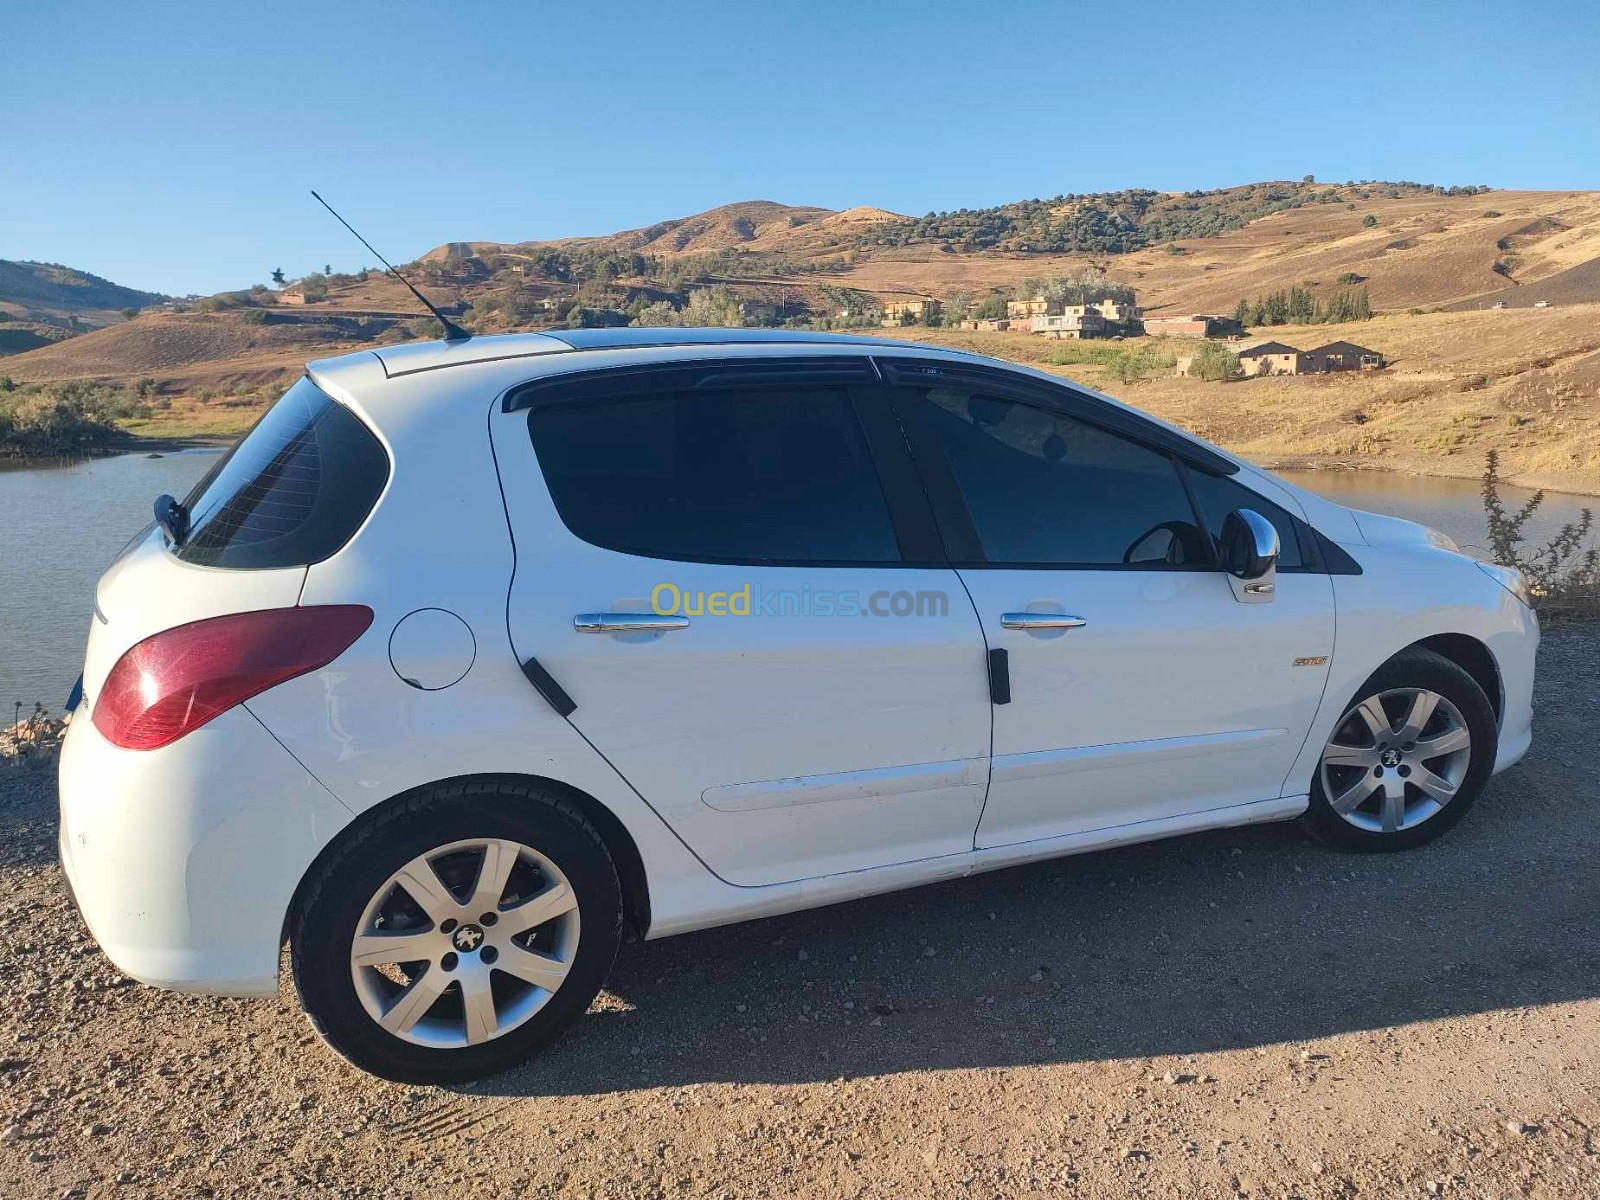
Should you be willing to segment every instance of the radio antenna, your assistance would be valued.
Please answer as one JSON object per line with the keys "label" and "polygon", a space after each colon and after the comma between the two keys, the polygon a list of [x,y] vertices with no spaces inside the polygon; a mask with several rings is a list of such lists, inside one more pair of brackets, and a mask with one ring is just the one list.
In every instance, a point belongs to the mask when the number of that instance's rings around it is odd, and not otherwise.
{"label": "radio antenna", "polygon": [[444,340],[448,342],[469,340],[472,335],[454,323],[434,304],[430,301],[368,242],[313,189],[310,194],[342,225],[394,275],[440,323],[444,332]]}

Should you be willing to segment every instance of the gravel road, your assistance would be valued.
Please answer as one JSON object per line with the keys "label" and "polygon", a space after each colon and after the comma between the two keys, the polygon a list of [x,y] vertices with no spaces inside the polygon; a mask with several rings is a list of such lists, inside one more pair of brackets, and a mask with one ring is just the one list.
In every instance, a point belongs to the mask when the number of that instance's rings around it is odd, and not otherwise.
{"label": "gravel road", "polygon": [[1600,722],[1600,628],[1549,634],[1541,653],[1535,750],[1524,764],[1495,780],[1470,818],[1440,844],[1404,856],[1352,857],[1309,842],[1292,825],[1233,831],[1043,864],[884,898],[622,949],[612,982],[587,1019],[545,1057],[512,1074],[463,1089],[406,1089],[361,1076],[320,1047],[291,1001],[236,1001],[167,995],[129,983],[96,950],[70,904],[56,868],[53,773],[22,767],[0,773],[0,1196],[282,1195],[317,1189],[338,1195],[548,1197],[1403,1197],[1600,1197],[1600,955],[1593,915],[1600,910],[1600,778],[1593,761]]}

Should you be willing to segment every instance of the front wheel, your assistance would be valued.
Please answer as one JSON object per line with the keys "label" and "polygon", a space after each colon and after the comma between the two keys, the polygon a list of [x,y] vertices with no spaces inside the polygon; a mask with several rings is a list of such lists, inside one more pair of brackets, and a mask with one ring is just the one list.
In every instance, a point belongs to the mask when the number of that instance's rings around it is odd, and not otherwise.
{"label": "front wheel", "polygon": [[494,1074],[522,1062],[583,1014],[601,987],[620,942],[621,896],[615,867],[598,832],[568,800],[520,782],[483,781],[445,786],[398,803],[361,826],[317,867],[290,927],[293,973],[300,999],[317,1031],[337,1052],[363,1070],[394,1081],[417,1083],[461,1082]]}
{"label": "front wheel", "polygon": [[1377,670],[1352,699],[1324,748],[1313,784],[1306,819],[1314,834],[1334,844],[1362,851],[1390,851],[1417,847],[1442,835],[1463,818],[1490,776],[1496,752],[1497,726],[1492,706],[1475,680],[1459,666],[1432,651],[1413,649],[1396,656]]}

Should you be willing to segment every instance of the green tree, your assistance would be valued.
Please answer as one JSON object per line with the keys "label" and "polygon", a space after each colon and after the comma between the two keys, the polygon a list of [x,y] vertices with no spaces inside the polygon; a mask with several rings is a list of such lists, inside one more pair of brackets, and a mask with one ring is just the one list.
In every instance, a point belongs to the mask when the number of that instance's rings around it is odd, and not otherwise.
{"label": "green tree", "polygon": [[286,278],[283,270],[281,267],[273,270],[271,274],[271,280],[275,285],[282,286],[285,282]]}
{"label": "green tree", "polygon": [[731,289],[724,285],[718,285],[710,288],[694,290],[690,292],[683,311],[683,323],[690,326],[739,327],[744,324],[741,303]]}
{"label": "green tree", "polygon": [[1369,213],[1363,217],[1362,222],[1363,227],[1371,228],[1378,225],[1379,221],[1376,215]]}
{"label": "green tree", "polygon": [[1238,357],[1221,343],[1208,339],[1203,341],[1190,361],[1187,372],[1190,377],[1215,382],[1239,378],[1242,373]]}

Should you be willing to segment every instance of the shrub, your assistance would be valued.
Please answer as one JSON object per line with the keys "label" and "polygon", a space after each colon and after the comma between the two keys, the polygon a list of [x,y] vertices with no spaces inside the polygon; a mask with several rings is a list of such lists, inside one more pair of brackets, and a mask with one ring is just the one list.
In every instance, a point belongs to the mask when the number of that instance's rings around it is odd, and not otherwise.
{"label": "shrub", "polygon": [[1548,618],[1600,616],[1600,552],[1591,544],[1586,547],[1594,526],[1592,509],[1583,508],[1579,522],[1564,524],[1550,541],[1536,548],[1527,547],[1524,526],[1542,505],[1546,494],[1540,488],[1513,514],[1507,512],[1499,495],[1498,451],[1489,450],[1481,483],[1490,550],[1494,562],[1517,568],[1527,577],[1538,611]]}
{"label": "shrub", "polygon": [[51,385],[27,385],[9,391],[0,405],[0,456],[73,456],[101,448],[117,437],[116,417],[147,411],[117,389],[101,386],[71,382]]}
{"label": "shrub", "polygon": [[245,309],[241,316],[242,321],[247,325],[260,326],[268,324],[271,319],[270,314],[263,309],[255,308]]}
{"label": "shrub", "polygon": [[1190,361],[1187,374],[1191,377],[1213,382],[1218,382],[1239,378],[1243,375],[1238,356],[1220,342],[1205,340]]}
{"label": "shrub", "polygon": [[1363,217],[1362,222],[1363,227],[1369,228],[1376,227],[1379,223],[1377,215],[1369,213]]}

